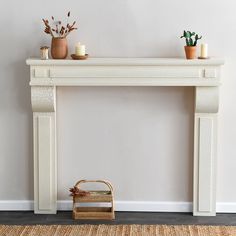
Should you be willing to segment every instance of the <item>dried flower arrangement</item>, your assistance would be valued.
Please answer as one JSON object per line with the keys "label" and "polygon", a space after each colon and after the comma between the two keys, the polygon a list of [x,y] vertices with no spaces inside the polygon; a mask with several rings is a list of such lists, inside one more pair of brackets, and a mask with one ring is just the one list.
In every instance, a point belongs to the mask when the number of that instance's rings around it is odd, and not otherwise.
{"label": "dried flower arrangement", "polygon": [[69,189],[70,193],[71,192],[70,196],[87,196],[91,194],[87,191],[82,190],[75,186],[74,187]]}
{"label": "dried flower arrangement", "polygon": [[70,10],[67,14],[67,22],[66,26],[62,25],[62,21],[57,21],[52,15],[52,21],[51,25],[47,19],[42,19],[44,23],[45,27],[44,31],[46,34],[50,34],[53,38],[66,38],[70,32],[71,32],[78,29],[75,27],[76,21],[74,21],[71,25],[69,22],[70,14]]}

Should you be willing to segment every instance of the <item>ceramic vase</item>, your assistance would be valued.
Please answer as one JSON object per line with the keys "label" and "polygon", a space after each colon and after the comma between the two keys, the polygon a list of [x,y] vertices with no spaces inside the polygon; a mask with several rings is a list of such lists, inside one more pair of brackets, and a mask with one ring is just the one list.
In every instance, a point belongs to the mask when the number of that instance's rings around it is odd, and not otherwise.
{"label": "ceramic vase", "polygon": [[66,58],[68,54],[68,50],[67,39],[64,37],[53,37],[51,43],[51,55],[53,59],[64,59]]}

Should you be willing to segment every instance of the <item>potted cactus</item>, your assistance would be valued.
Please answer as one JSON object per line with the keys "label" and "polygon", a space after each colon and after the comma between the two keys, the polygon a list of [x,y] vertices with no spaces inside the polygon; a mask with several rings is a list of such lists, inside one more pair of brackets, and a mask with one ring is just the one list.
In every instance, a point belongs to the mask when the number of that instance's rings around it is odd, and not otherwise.
{"label": "potted cactus", "polygon": [[186,58],[189,59],[194,59],[196,56],[197,41],[202,38],[202,36],[198,37],[200,36],[194,32],[186,31],[184,31],[182,36],[179,38],[185,38],[186,43],[185,50]]}

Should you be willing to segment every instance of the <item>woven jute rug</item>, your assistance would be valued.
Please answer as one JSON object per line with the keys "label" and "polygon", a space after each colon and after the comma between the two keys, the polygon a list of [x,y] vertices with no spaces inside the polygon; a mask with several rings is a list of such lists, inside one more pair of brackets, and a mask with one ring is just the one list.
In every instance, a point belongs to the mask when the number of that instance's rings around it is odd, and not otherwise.
{"label": "woven jute rug", "polygon": [[181,225],[177,226],[171,225],[53,225],[47,226],[43,225],[27,226],[22,226],[0,225],[0,235],[15,236],[23,236],[27,235],[32,236],[93,236],[151,236],[214,236],[236,236],[236,226],[213,226]]}

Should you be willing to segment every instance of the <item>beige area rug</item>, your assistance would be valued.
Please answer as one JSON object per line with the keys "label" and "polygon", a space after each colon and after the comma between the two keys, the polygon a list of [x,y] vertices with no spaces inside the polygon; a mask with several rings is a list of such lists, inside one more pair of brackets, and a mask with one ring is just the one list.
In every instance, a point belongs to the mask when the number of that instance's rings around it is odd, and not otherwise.
{"label": "beige area rug", "polygon": [[169,225],[53,225],[47,226],[43,225],[27,226],[20,226],[0,225],[0,235],[15,236],[26,236],[24,235],[34,236],[97,236],[153,236],[151,235],[158,236],[236,236],[236,226],[213,226],[181,225],[177,226]]}

